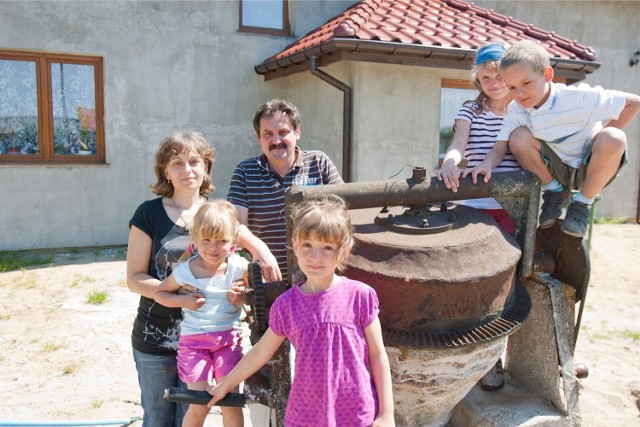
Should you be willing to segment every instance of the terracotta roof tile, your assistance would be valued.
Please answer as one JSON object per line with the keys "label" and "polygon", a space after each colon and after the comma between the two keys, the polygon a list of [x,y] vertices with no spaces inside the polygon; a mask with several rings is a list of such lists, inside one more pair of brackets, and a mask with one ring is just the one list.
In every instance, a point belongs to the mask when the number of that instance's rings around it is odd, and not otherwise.
{"label": "terracotta roof tile", "polygon": [[488,41],[499,40],[509,44],[525,39],[532,39],[541,42],[547,49],[552,57],[566,60],[595,61],[595,54],[592,48],[560,36],[551,31],[545,30],[512,18],[461,0],[363,0],[351,6],[342,14],[331,19],[288,46],[282,51],[263,62],[264,64],[282,59],[338,38],[371,41],[391,42],[419,46],[439,46],[449,48],[476,49]]}

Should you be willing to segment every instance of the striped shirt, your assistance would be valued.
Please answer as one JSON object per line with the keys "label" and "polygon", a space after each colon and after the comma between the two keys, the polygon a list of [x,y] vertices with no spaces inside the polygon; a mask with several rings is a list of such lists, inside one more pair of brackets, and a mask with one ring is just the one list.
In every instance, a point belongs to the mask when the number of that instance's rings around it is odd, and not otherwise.
{"label": "striped shirt", "polygon": [[603,122],[618,118],[626,103],[626,95],[622,92],[611,90],[606,90],[599,86],[591,87],[583,82],[575,87],[557,83],[552,83],[549,97],[540,108],[525,108],[514,102],[509,105],[508,112],[503,122],[503,127],[498,136],[498,140],[507,141],[512,131],[521,126],[526,126],[535,138],[547,142],[550,148],[569,166],[577,168],[584,157],[589,152],[592,137],[603,128]]}
{"label": "striped shirt", "polygon": [[236,167],[231,180],[227,200],[233,204],[248,209],[247,226],[251,232],[263,241],[269,248],[277,260],[285,281],[287,276],[286,217],[284,210],[285,202],[285,191],[292,186],[305,186],[343,183],[341,176],[328,156],[323,152],[314,150],[304,151],[296,148],[297,156],[295,164],[285,177],[281,177],[277,174],[269,170],[268,162],[264,154],[259,157],[251,158],[242,162]]}
{"label": "striped shirt", "polygon": [[[464,158],[468,160],[468,169],[481,164],[485,157],[495,144],[498,133],[502,127],[503,117],[497,115],[490,111],[482,111],[479,115],[473,111],[478,107],[474,101],[466,104],[460,109],[455,118],[457,120],[464,120],[470,124],[470,130],[468,139],[464,154]],[[503,209],[494,198],[482,198],[473,200],[461,201],[460,203],[480,209]],[[504,172],[517,170],[521,169],[517,161],[511,153],[507,152],[500,164],[492,171],[497,172]]]}

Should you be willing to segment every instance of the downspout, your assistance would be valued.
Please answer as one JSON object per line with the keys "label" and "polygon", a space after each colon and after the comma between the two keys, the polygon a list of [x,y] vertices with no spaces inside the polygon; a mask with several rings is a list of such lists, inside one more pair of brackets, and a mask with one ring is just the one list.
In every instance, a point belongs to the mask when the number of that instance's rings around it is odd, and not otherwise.
{"label": "downspout", "polygon": [[352,102],[351,89],[349,86],[317,68],[316,57],[311,57],[309,61],[309,68],[310,72],[319,78],[330,84],[343,92],[343,130],[342,177],[345,182],[350,182],[351,166],[351,151],[352,139],[351,135],[352,123]]}

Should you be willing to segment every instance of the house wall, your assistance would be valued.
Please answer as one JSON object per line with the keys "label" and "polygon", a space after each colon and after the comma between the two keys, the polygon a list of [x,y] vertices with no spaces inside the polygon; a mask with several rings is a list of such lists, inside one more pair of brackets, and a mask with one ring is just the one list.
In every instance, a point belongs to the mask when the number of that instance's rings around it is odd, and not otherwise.
{"label": "house wall", "polygon": [[[148,188],[153,182],[154,150],[165,135],[176,129],[193,129],[202,132],[216,147],[218,158],[212,175],[218,190],[212,197],[225,197],[233,169],[240,160],[259,154],[251,123],[257,105],[275,96],[293,101],[302,111],[302,148],[325,150],[342,171],[342,92],[307,72],[269,81],[255,73],[254,66],[340,12],[344,11],[352,1],[291,1],[292,38],[238,32],[238,3],[234,1],[195,1],[60,2],[0,1],[0,48],[101,55],[104,59],[106,166],[76,166],[0,165],[0,250],[126,244],[129,218],[140,201],[154,197]],[[339,62],[321,69],[353,88],[353,126],[352,181],[385,180],[403,170],[398,176],[408,176],[410,166],[421,165],[432,174],[437,164],[440,78],[467,78],[467,71],[366,63]],[[479,4],[593,46],[603,67],[586,81],[638,93],[640,67],[628,67],[629,56],[640,47],[640,34],[633,30],[639,17],[638,2],[589,2],[587,8],[577,2],[477,2]],[[598,206],[598,216],[635,217],[638,190],[640,125],[638,120],[629,128],[630,162],[613,185],[605,191],[607,201]],[[601,28],[620,28],[614,33]]]}
{"label": "house wall", "polygon": [[[599,70],[587,76],[585,83],[640,94],[640,66],[630,67],[629,62],[634,52],[640,50],[640,33],[637,29],[640,18],[640,1],[560,1],[556,2],[524,1],[473,1],[479,6],[488,8],[526,23],[532,23],[541,28],[554,31],[563,36],[594,48],[597,62],[601,64]],[[601,193],[604,198],[597,206],[596,215],[617,218],[636,218],[640,180],[640,117],[636,117],[634,121],[626,130],[628,141],[628,164],[624,167],[615,181]]]}
{"label": "house wall", "polygon": [[[129,220],[138,203],[154,197],[148,186],[154,182],[153,168],[155,148],[165,135],[174,130],[191,129],[202,132],[216,148],[218,158],[213,171],[213,180],[218,189],[213,197],[225,197],[234,167],[240,160],[260,154],[251,123],[257,105],[275,96],[286,97],[288,81],[266,82],[254,70],[254,66],[329,18],[343,11],[348,3],[331,1],[308,1],[291,3],[292,28],[297,38],[238,32],[238,1],[183,1],[69,2],[1,1],[0,6],[0,48],[98,55],[104,57],[104,74],[106,166],[0,165],[0,237],[0,250],[122,244],[127,242]],[[304,117],[320,116],[323,122],[316,127],[334,136],[333,124],[315,112],[322,108],[301,104]],[[317,89],[319,96],[332,97],[323,90]]]}

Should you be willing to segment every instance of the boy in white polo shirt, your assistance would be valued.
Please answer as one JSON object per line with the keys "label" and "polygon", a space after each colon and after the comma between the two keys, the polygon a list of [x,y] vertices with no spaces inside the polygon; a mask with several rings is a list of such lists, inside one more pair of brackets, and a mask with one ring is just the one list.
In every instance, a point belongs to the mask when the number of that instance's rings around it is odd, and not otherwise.
{"label": "boy in white polo shirt", "polygon": [[[523,168],[537,175],[541,180],[543,192],[543,203],[539,221],[541,229],[551,227],[560,216],[563,208],[569,206],[561,228],[564,233],[583,238],[587,228],[589,212],[594,199],[603,188],[615,178],[621,166],[626,163],[626,136],[623,130],[640,110],[640,97],[633,94],[586,85],[570,86],[552,82],[554,72],[550,65],[549,55],[542,45],[527,40],[514,45],[505,52],[500,65],[501,75],[515,101],[510,104],[495,146],[487,155],[483,163],[469,171],[475,183],[479,174],[483,174],[485,183],[489,181],[493,167],[501,161],[508,148]],[[570,189],[580,190],[570,200]]]}

